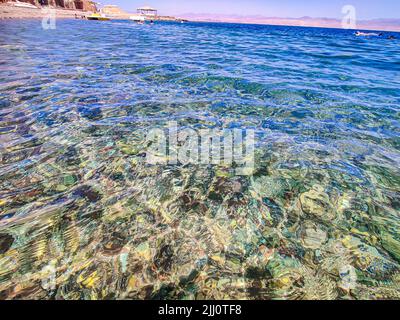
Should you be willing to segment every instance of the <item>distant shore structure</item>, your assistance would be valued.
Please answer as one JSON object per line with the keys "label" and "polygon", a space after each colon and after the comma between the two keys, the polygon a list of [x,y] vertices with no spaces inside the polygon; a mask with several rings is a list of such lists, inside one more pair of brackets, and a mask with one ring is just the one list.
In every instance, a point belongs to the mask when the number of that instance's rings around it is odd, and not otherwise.
{"label": "distant shore structure", "polygon": [[123,14],[125,13],[117,6],[115,5],[104,5],[102,9],[102,12],[105,14],[112,16]]}
{"label": "distant shore structure", "polygon": [[39,10],[40,9],[48,7],[57,10],[57,18],[72,18],[76,19],[81,18],[85,18],[93,13],[99,13],[107,18],[113,19],[145,21],[185,22],[189,20],[172,16],[159,15],[158,10],[151,7],[144,7],[136,9],[141,10],[142,14],[127,12],[121,9],[117,5],[103,4],[90,0],[0,0],[0,19],[17,18],[42,18],[46,15],[45,11]]}
{"label": "distant shore structure", "polygon": [[148,16],[157,16],[158,14],[158,10],[149,6],[142,6],[144,7],[137,8],[137,14]]}

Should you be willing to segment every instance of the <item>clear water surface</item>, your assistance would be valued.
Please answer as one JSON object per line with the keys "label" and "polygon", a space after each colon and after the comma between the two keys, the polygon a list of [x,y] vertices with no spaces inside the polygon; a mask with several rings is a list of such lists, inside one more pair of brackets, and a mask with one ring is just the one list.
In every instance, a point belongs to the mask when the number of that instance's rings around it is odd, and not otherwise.
{"label": "clear water surface", "polygon": [[[0,299],[7,299],[312,299],[400,299],[400,40],[355,37],[352,31],[307,28],[201,23],[138,25],[125,21],[100,22],[67,20],[57,21],[56,30],[43,30],[39,20],[0,21]],[[252,176],[237,176],[227,167],[192,165],[146,165],[143,156],[146,152],[145,134],[150,128],[163,127],[172,119],[185,128],[238,128],[255,130],[257,135],[256,170]]]}

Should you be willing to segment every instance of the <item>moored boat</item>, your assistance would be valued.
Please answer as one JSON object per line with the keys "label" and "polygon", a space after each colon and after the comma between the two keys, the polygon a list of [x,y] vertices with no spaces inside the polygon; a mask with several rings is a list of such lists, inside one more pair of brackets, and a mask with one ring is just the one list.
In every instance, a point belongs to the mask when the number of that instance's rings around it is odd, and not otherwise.
{"label": "moored boat", "polygon": [[132,17],[131,15],[129,19],[139,24],[144,24],[146,19],[145,18],[144,16],[140,15],[133,15]]}
{"label": "moored boat", "polygon": [[94,13],[86,18],[89,20],[94,20],[103,21],[107,21],[111,19],[107,17],[103,14],[98,13]]}

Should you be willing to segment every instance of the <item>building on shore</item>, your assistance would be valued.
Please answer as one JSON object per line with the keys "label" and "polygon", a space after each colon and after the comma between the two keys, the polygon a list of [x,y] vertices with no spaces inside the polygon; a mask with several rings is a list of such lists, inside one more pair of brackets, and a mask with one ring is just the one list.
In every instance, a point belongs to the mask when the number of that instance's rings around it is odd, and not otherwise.
{"label": "building on shore", "polygon": [[155,9],[149,6],[145,6],[143,7],[137,8],[137,14],[143,15],[146,16],[157,16],[158,14],[158,13],[157,9]]}
{"label": "building on shore", "polygon": [[[94,12],[97,10],[96,5],[94,1],[86,0],[19,0],[19,2],[23,2],[28,3],[34,5],[38,7],[45,6],[49,6],[55,8],[73,9],[77,10],[90,11]],[[0,3],[16,2],[17,1],[9,0],[0,0]]]}
{"label": "building on shore", "polygon": [[116,5],[105,5],[101,8],[101,12],[109,17],[117,19],[128,19],[131,14],[123,10]]}

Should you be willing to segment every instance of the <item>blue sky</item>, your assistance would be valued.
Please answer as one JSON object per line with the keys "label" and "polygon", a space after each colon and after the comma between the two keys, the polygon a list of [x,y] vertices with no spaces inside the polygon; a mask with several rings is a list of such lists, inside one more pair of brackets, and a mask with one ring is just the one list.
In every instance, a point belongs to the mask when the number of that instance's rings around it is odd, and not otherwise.
{"label": "blue sky", "polygon": [[358,19],[385,18],[400,18],[400,0],[295,0],[101,0],[101,4],[115,4],[130,12],[134,12],[137,7],[144,5],[149,5],[159,9],[160,14],[169,15],[167,14],[176,15],[187,13],[203,13],[226,14],[254,15],[258,14],[271,17],[299,17],[303,16],[341,18],[341,8],[345,5],[350,4],[356,7]]}

